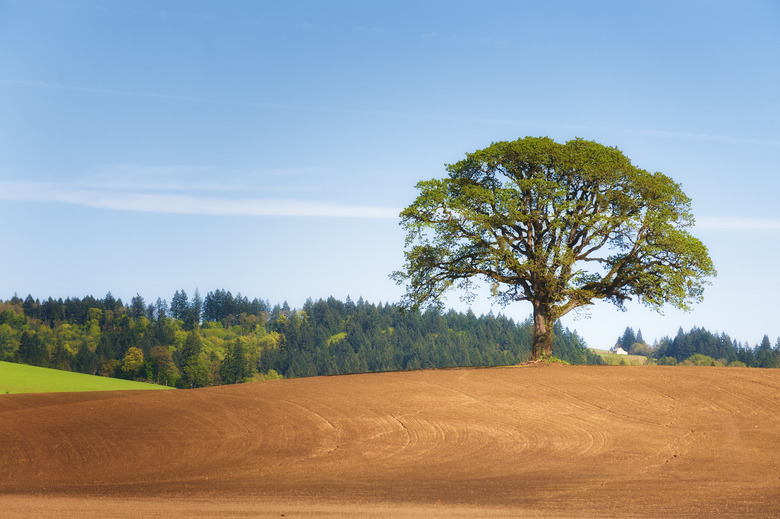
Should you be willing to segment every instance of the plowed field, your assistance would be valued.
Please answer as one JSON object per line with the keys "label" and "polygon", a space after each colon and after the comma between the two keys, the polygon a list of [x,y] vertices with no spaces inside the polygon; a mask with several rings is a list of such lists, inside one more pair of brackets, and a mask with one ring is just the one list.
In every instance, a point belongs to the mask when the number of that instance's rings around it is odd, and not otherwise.
{"label": "plowed field", "polygon": [[0,395],[0,516],[24,517],[302,517],[780,517],[780,370],[679,367],[529,367],[441,370],[298,379],[184,391]]}

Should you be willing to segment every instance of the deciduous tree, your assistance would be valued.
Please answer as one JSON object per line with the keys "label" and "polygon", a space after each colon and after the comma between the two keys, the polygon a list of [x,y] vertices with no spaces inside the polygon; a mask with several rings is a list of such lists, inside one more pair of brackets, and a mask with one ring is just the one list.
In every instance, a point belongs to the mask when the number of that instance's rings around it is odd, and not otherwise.
{"label": "deciduous tree", "polygon": [[144,358],[142,350],[136,347],[129,347],[123,359],[121,369],[128,377],[132,378],[138,376],[144,364]]}
{"label": "deciduous tree", "polygon": [[171,382],[177,371],[172,354],[168,348],[161,346],[154,346],[151,350],[150,355],[154,365],[153,370],[155,380],[158,384],[163,383],[167,385]]}
{"label": "deciduous tree", "polygon": [[520,300],[532,303],[534,320],[533,359],[552,353],[552,324],[573,309],[605,299],[622,308],[626,301],[636,299],[658,311],[665,303],[684,310],[702,298],[704,287],[715,273],[707,248],[687,231],[694,223],[689,200],[679,185],[663,173],[651,173],[636,167],[618,149],[578,138],[561,145],[548,138],[527,138],[511,142],[498,142],[446,167],[449,177],[418,182],[419,197],[399,215],[407,236],[404,268],[392,276],[407,288],[404,304],[410,307],[444,305],[440,297],[451,287],[463,289],[466,299],[473,298],[473,280],[483,279],[490,284],[492,297],[503,305]]}

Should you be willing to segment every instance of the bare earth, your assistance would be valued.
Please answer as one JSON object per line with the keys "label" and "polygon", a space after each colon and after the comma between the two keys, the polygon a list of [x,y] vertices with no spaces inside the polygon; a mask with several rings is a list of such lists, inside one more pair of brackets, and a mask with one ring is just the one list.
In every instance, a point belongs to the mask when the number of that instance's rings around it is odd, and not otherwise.
{"label": "bare earth", "polygon": [[531,366],[506,368],[442,370],[299,379],[183,391],[0,395],[0,517],[707,517],[780,517],[780,370],[679,367],[597,367]]}

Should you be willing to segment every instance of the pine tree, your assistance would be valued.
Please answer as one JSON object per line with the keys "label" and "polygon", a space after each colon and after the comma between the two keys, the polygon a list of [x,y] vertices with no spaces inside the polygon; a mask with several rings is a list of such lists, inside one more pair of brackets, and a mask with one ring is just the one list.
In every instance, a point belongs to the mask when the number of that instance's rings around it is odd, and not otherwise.
{"label": "pine tree", "polygon": [[45,345],[37,334],[26,329],[20,336],[20,343],[17,354],[22,362],[28,364],[38,366],[47,366],[49,363],[49,354]]}
{"label": "pine tree", "polygon": [[163,320],[166,318],[169,311],[169,307],[167,302],[165,299],[157,298],[155,305],[156,312],[154,320],[159,321]]}
{"label": "pine tree", "polygon": [[627,352],[629,351],[631,347],[637,340],[635,333],[631,327],[627,327],[624,333],[618,342],[620,347]]}
{"label": "pine tree", "polygon": [[96,372],[98,359],[94,352],[93,353],[90,349],[85,339],[80,345],[74,360],[74,369],[79,372],[94,375]]}
{"label": "pine tree", "polygon": [[181,291],[176,291],[171,301],[170,306],[171,317],[175,319],[184,319],[186,315],[186,312],[189,306],[187,292],[182,289]]}
{"label": "pine tree", "polygon": [[132,298],[131,302],[130,311],[130,315],[134,320],[138,320],[140,317],[145,315],[146,311],[145,303],[143,298],[137,293],[135,297]]}
{"label": "pine tree", "polygon": [[200,325],[202,316],[203,306],[203,301],[199,293],[199,290],[196,288],[194,293],[192,302],[189,308],[189,319],[191,326]]}
{"label": "pine tree", "polygon": [[232,384],[241,382],[252,374],[251,372],[247,348],[246,339],[242,337],[239,337],[228,343],[225,357],[220,367],[220,374],[223,383]]}
{"label": "pine tree", "polygon": [[179,353],[179,363],[184,384],[189,388],[209,386],[210,381],[207,367],[202,355],[202,340],[197,330],[190,330]]}

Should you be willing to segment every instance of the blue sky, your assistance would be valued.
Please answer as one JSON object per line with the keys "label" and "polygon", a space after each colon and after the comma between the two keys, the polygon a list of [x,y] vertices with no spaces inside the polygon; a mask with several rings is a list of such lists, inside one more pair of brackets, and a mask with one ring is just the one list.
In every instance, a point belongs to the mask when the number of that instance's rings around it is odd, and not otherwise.
{"label": "blue sky", "polygon": [[[719,274],[691,314],[670,309],[661,316],[634,304],[625,313],[599,303],[584,314],[563,319],[594,347],[608,347],[630,325],[649,341],[698,325],[756,345],[766,333],[774,341],[780,334],[778,311],[780,220],[776,205],[780,156],[780,5],[776,2],[573,2],[297,1],[273,2],[0,0],[0,239],[0,298],[31,294],[37,298],[112,294],[127,301],[139,292],[148,302],[180,290],[206,292],[220,288],[300,307],[308,297],[397,302],[403,291],[387,278],[403,261],[403,237],[396,214],[414,199],[416,182],[446,174],[443,166],[493,142],[546,134],[561,142],[578,136],[620,148],[637,166],[672,176],[693,200],[697,235],[709,248]],[[522,321],[531,311],[522,302],[502,309],[477,300],[475,312],[498,311]],[[449,306],[465,309],[454,293]]]}

